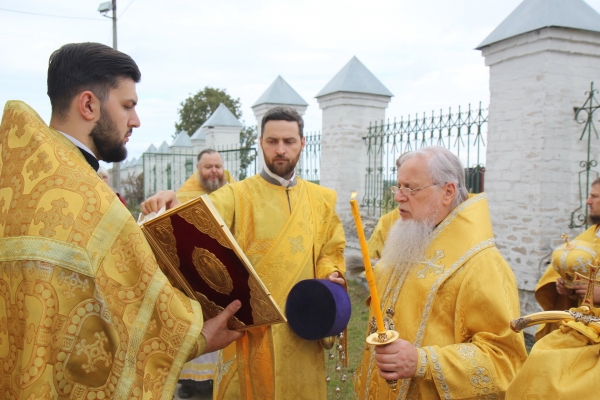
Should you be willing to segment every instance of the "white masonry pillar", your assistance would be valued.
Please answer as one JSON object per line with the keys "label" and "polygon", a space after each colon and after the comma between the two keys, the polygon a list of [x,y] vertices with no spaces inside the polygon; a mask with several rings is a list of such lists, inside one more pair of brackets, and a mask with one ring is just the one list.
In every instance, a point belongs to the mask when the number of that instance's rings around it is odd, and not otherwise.
{"label": "white masonry pillar", "polygon": [[[583,106],[591,80],[600,85],[600,34],[575,26],[571,28],[559,21],[551,20],[541,25],[550,25],[536,29],[518,24],[537,22],[546,15],[564,15],[582,9],[583,21],[591,15],[579,0],[561,2],[554,0],[544,2],[525,0],[479,47],[490,70],[490,97],[485,187],[488,196],[497,246],[512,268],[517,278],[523,315],[540,309],[533,295],[536,284],[543,273],[552,250],[562,242],[560,235],[565,232],[574,237],[584,229],[569,230],[571,212],[579,206],[579,179],[580,163],[587,158],[587,143],[579,140],[583,127],[574,120],[574,107]],[[600,140],[593,138],[592,157],[598,160]],[[560,7],[570,8],[561,12]]]}
{"label": "white masonry pillar", "polygon": [[369,125],[374,122],[380,122],[385,119],[385,111],[393,95],[381,83],[357,58],[353,57],[321,91],[316,97],[322,112],[320,185],[336,190],[338,197],[336,211],[343,222],[351,218],[349,200],[353,190],[358,192],[357,200],[360,201],[365,194],[365,177],[367,173],[368,159],[367,150],[363,137],[367,136]]}

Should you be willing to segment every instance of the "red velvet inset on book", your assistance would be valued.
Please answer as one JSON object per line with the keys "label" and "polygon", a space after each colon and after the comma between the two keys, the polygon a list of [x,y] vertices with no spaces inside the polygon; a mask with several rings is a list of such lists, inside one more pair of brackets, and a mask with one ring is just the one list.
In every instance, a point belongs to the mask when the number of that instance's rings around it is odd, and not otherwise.
{"label": "red velvet inset on book", "polygon": [[141,227],[157,259],[159,265],[172,284],[190,297],[200,301],[205,320],[213,317],[220,313],[228,304],[237,299],[242,302],[242,307],[229,322],[230,329],[243,330],[256,326],[270,325],[287,321],[285,317],[260,279],[212,204],[208,196],[204,195],[181,206],[175,208],[145,223]]}
{"label": "red velvet inset on book", "polygon": [[[178,240],[176,245],[180,263],[179,269],[194,291],[200,292],[217,304],[228,304],[237,299],[242,302],[242,307],[234,316],[247,325],[253,325],[255,322],[252,317],[250,302],[250,291],[248,285],[249,274],[233,250],[223,247],[217,240],[202,232],[197,230],[195,226],[189,223],[179,216],[174,214],[171,218],[175,236],[179,238],[185,238],[185,240]],[[233,292],[229,295],[217,292],[208,285],[205,280],[200,278],[192,259],[192,254],[196,246],[206,249],[215,255],[227,269],[233,282]]]}

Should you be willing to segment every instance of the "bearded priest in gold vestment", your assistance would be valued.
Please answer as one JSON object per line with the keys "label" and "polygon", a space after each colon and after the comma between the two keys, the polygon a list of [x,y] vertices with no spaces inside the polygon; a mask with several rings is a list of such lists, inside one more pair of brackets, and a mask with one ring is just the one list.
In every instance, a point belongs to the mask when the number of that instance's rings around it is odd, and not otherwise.
{"label": "bearded priest in gold vestment", "polygon": [[239,302],[231,303],[223,315],[203,323],[200,305],[172,287],[159,269],[152,251],[128,210],[98,175],[99,160],[113,162],[125,159],[127,139],[140,122],[135,109],[137,98],[135,85],[140,79],[139,69],[130,57],[107,46],[94,43],[67,44],[51,55],[48,72],[48,92],[52,106],[50,128],[27,104],[9,100],[4,109],[0,130],[0,360],[2,366],[0,394],[4,399],[166,399],[172,397],[182,365],[189,359],[225,346],[242,335],[226,329],[226,321],[240,306]]}
{"label": "bearded priest in gold vestment", "polygon": [[228,171],[224,170],[222,157],[215,149],[205,149],[198,154],[197,159],[196,170],[176,192],[177,199],[183,204],[204,194],[211,193],[228,183],[235,182]]}
{"label": "bearded priest in gold vestment", "polygon": [[[294,170],[305,144],[302,117],[291,107],[276,107],[266,112],[262,120],[260,143],[265,159],[265,168],[261,173],[241,181],[225,186],[210,195],[212,202],[277,303],[284,310],[288,293],[300,279],[325,278],[345,286],[343,275],[345,268],[343,254],[345,239],[341,223],[335,211],[336,192],[296,177]],[[317,400],[326,398],[326,379],[323,350],[318,342],[304,340],[291,331],[287,323],[249,330],[244,338],[220,352],[219,356],[214,399],[296,399]],[[161,192],[142,203],[142,210],[145,214],[158,210],[164,206],[173,207],[179,203],[173,192]]]}
{"label": "bearded priest in gold vestment", "polygon": [[[536,299],[544,311],[557,310],[566,310],[579,305],[587,289],[584,285],[580,285],[569,290],[565,285],[564,281],[552,265],[549,266],[535,288],[535,294]],[[599,237],[600,233],[600,177],[592,182],[589,196],[585,203],[589,208],[588,222],[592,226],[574,239],[596,244],[600,243]],[[558,323],[548,323],[540,325],[535,335],[536,341],[559,327]],[[600,304],[600,287],[594,287],[594,304]]]}
{"label": "bearded priest in gold vestment", "polygon": [[[398,160],[398,186],[392,188],[401,216],[388,235],[381,259],[375,268],[375,276],[386,326],[399,332],[400,339],[381,347],[366,347],[355,374],[355,393],[357,399],[451,399],[501,398],[526,358],[523,335],[511,332],[509,321],[519,316],[520,307],[515,278],[510,268],[496,248],[485,193],[468,198],[463,167],[456,156],[442,147],[426,147],[403,155]],[[397,380],[397,391],[392,391],[385,380]],[[372,316],[367,334],[377,330]]]}

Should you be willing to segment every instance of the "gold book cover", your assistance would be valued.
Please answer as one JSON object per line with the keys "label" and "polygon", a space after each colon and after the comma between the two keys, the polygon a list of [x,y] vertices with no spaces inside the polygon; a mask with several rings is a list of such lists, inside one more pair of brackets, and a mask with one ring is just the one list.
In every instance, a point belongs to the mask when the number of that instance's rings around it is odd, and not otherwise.
{"label": "gold book cover", "polygon": [[242,302],[242,307],[228,323],[230,329],[245,330],[254,327],[287,322],[285,317],[237,243],[207,195],[203,196],[172,209],[142,224],[141,227],[156,257],[159,265],[172,284],[190,297],[200,302],[205,320],[216,316],[231,302],[237,299]]}

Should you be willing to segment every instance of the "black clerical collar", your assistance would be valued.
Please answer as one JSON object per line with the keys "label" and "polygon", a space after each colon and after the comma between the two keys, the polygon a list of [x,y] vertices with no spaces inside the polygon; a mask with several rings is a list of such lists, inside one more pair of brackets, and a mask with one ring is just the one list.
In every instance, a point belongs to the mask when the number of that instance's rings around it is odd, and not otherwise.
{"label": "black clerical collar", "polygon": [[59,130],[57,131],[59,132],[79,149],[86,160],[91,167],[97,172],[99,168],[99,163],[97,159],[93,154],[90,149],[78,140],[72,136]]}
{"label": "black clerical collar", "polygon": [[99,168],[99,163],[97,159],[91,154],[85,150],[79,147],[78,148],[90,166],[97,172]]}

